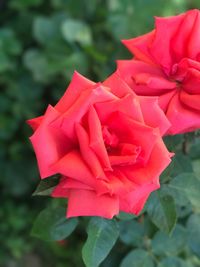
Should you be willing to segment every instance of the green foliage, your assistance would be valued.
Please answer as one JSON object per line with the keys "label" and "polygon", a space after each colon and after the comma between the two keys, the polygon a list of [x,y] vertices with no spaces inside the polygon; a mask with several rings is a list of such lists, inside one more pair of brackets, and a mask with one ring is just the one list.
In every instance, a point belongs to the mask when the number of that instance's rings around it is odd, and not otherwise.
{"label": "green foliage", "polygon": [[40,212],[40,213],[34,222],[31,234],[34,236],[46,241],[57,241],[62,240],[68,237],[75,229],[78,223],[78,222],[77,218],[66,219],[66,209],[65,207],[57,206],[51,206]]}
{"label": "green foliage", "polygon": [[50,179],[45,179],[41,180],[36,189],[33,193],[33,196],[47,196],[51,195],[52,192],[55,187],[58,183],[58,181],[59,177],[55,176],[51,176],[53,177],[50,177]]}
{"label": "green foliage", "polygon": [[70,43],[77,42],[83,45],[91,45],[92,41],[91,31],[89,27],[84,23],[78,20],[66,19],[63,23],[61,28],[64,39]]}
{"label": "green foliage", "polygon": [[[63,93],[75,69],[95,81],[99,81],[104,79],[115,70],[115,60],[121,58],[129,58],[130,54],[122,47],[119,38],[125,39],[145,33],[153,28],[153,16],[161,16],[172,15],[182,12],[190,8],[200,8],[199,0],[186,1],[182,0],[95,0],[91,1],[81,0],[2,0],[0,4],[1,13],[0,44],[0,182],[1,189],[0,230],[1,245],[0,256],[0,266],[31,267],[31,263],[36,259],[40,267],[83,267],[85,262],[86,266],[119,267],[133,266],[158,267],[200,267],[200,228],[199,208],[200,172],[200,143],[199,134],[180,135],[167,137],[165,141],[170,150],[176,153],[172,163],[161,176],[161,190],[152,194],[143,212],[137,217],[130,214],[121,213],[112,221],[96,218],[92,218],[89,224],[87,219],[80,219],[77,227],[77,219],[65,219],[65,207],[59,202],[43,210],[50,200],[38,197],[31,197],[32,193],[40,196],[49,195],[56,184],[57,180],[44,180],[39,184],[39,176],[36,165],[36,161],[31,149],[28,137],[32,133],[24,123],[27,119],[40,115],[49,103],[53,105]],[[32,232],[36,236],[52,242],[44,242],[29,235],[34,219],[39,211]],[[183,153],[183,143],[186,139],[187,155]],[[81,259],[81,248],[83,248],[84,263]],[[63,239],[62,243],[51,241]]]}
{"label": "green foliage", "polygon": [[193,251],[200,257],[200,223],[200,215],[198,214],[192,214],[188,220],[187,224],[188,236],[188,242],[189,246],[192,250]]}
{"label": "green foliage", "polygon": [[153,260],[149,254],[149,253],[144,250],[138,249],[132,251],[125,257],[120,265],[120,267],[142,267],[144,266],[153,267],[155,266]]}
{"label": "green foliage", "polygon": [[186,242],[186,229],[183,227],[177,224],[173,232],[170,236],[160,231],[155,234],[152,240],[152,250],[155,255],[166,256],[176,255],[181,253],[184,250]]}
{"label": "green foliage", "polygon": [[173,199],[170,195],[163,195],[161,192],[157,191],[152,194],[148,202],[147,207],[147,212],[151,219],[155,224],[155,225],[163,231],[167,233],[170,233],[173,229],[175,225],[177,218],[174,200]]}
{"label": "green foliage", "polygon": [[82,251],[83,260],[86,266],[89,267],[98,267],[101,262],[103,261],[110,251],[114,245],[118,237],[119,233],[119,231],[117,225],[115,221],[108,220],[101,218],[96,217],[92,218],[88,226],[88,237]]}
{"label": "green foliage", "polygon": [[137,247],[141,247],[143,243],[143,241],[145,234],[145,229],[144,224],[140,223],[135,220],[130,220],[132,221],[125,221],[127,222],[122,221],[119,223],[120,229],[120,239],[124,244]]}
{"label": "green foliage", "polygon": [[199,195],[200,189],[200,180],[197,179],[194,174],[190,173],[184,173],[175,177],[168,185],[170,189],[175,191],[175,195],[177,193],[178,196],[179,192],[182,196],[183,197],[188,199],[191,203],[195,209],[197,209],[199,212],[200,193]]}

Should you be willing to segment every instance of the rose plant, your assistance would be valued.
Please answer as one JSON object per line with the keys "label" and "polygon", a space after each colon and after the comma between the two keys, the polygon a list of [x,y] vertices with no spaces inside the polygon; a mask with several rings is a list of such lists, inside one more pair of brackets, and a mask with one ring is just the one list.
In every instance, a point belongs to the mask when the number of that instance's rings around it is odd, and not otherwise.
{"label": "rose plant", "polygon": [[[200,144],[198,132],[191,132],[200,128],[200,107],[199,103],[200,89],[200,46],[199,42],[200,26],[200,10],[192,10],[180,15],[166,18],[156,18],[155,30],[141,36],[123,42],[134,55],[133,59],[117,61],[117,70],[104,81],[96,83],[75,72],[65,93],[54,107],[50,104],[43,115],[27,121],[34,131],[30,139],[36,155],[40,174],[42,180],[34,194],[50,196],[57,199],[64,199],[64,204],[67,208],[67,213],[60,202],[40,213],[33,226],[32,234],[48,241],[66,239],[78,225],[78,217],[86,216],[81,219],[84,225],[89,220],[87,231],[88,237],[82,251],[83,261],[87,267],[98,267],[108,254],[118,239],[120,240],[120,251],[127,251],[126,244],[133,249],[121,262],[120,267],[141,266],[153,267],[174,266],[199,266],[199,261],[193,256],[190,265],[185,264],[181,259],[191,251],[200,258],[198,233],[200,222],[199,212],[200,190],[198,148]],[[184,232],[187,226],[188,235]],[[112,266],[116,266],[115,258]],[[175,155],[170,163],[175,151]]]}

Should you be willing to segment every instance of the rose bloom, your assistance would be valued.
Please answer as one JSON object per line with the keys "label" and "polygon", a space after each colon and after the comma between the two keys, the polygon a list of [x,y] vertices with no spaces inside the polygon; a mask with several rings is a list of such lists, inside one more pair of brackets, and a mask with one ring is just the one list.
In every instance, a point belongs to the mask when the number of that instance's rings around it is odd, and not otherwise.
{"label": "rose bloom", "polygon": [[138,95],[149,96],[158,96],[160,105],[172,125],[167,134],[177,134],[192,131],[200,128],[200,10],[191,10],[183,14],[176,16],[164,18],[155,17],[155,29],[147,34],[128,40],[122,41],[129,50],[134,54],[134,58],[130,60],[126,60],[118,61],[118,73]]}
{"label": "rose bloom", "polygon": [[142,97],[137,97],[129,87],[115,73],[103,83],[94,83],[76,72],[67,90],[55,107],[49,105],[44,115],[28,121],[34,132],[30,139],[34,148],[37,157],[41,178],[45,178],[55,174],[61,174],[61,179],[51,195],[55,197],[63,197],[68,199],[67,217],[78,216],[99,216],[110,218],[122,211],[137,214],[141,211],[150,193],[159,188],[159,175],[169,164],[171,155],[167,150],[160,136],[169,128],[169,123],[163,112],[159,107],[156,98]]}

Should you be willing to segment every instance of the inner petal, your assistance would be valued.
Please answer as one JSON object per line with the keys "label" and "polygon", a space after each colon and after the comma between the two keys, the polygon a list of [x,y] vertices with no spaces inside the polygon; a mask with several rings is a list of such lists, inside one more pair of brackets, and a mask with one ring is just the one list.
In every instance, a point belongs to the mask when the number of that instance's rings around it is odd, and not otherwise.
{"label": "inner petal", "polygon": [[108,126],[103,126],[102,129],[103,138],[106,146],[108,149],[111,148],[116,148],[119,142],[119,139],[116,134],[109,129]]}

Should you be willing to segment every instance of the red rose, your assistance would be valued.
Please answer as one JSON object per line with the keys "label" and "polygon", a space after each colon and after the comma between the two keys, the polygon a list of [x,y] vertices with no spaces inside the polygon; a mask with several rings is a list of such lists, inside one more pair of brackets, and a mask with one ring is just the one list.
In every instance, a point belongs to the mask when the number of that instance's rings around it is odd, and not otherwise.
{"label": "red rose", "polygon": [[165,18],[155,18],[155,30],[152,31],[142,36],[128,40],[122,41],[134,55],[134,59],[121,61],[118,62],[118,73],[138,95],[151,96],[159,96],[159,103],[172,125],[168,133],[175,134],[187,132],[200,128],[200,10],[192,10],[177,16]]}
{"label": "red rose", "polygon": [[99,216],[111,218],[121,210],[138,214],[141,210],[150,193],[159,187],[159,175],[170,162],[170,154],[163,143],[160,132],[164,133],[169,127],[169,123],[163,112],[159,107],[155,98],[143,97],[137,97],[129,87],[115,74],[102,84],[91,82],[76,72],[67,90],[55,107],[49,106],[44,116],[33,119],[28,122],[35,131],[31,139],[37,158],[42,179],[57,173],[63,175],[51,196],[68,198],[68,206],[67,217],[78,216]]}

